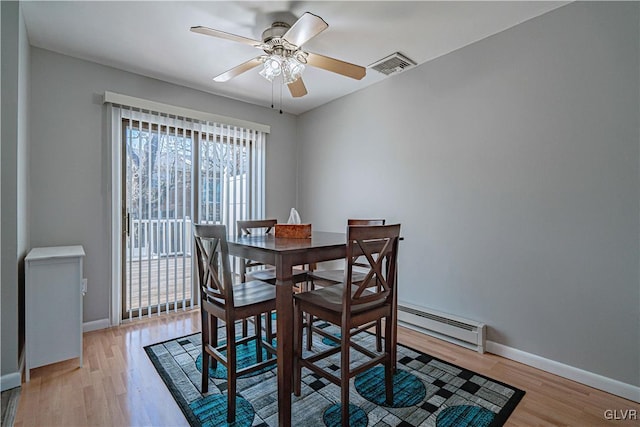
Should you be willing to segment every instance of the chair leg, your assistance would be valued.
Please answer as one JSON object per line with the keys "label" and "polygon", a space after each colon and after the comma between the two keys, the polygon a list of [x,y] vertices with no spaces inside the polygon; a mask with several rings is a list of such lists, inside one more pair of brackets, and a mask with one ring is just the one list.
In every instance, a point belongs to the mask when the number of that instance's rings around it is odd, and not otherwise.
{"label": "chair leg", "polygon": [[341,422],[342,426],[349,426],[349,398],[350,370],[349,366],[350,364],[350,355],[349,351],[350,347],[349,343],[350,341],[350,330],[344,323],[341,328],[341,408]]}
{"label": "chair leg", "polygon": [[244,319],[242,319],[242,336],[243,338],[248,336],[248,322],[246,318]]}
{"label": "chair leg", "polygon": [[307,334],[306,347],[308,351],[311,351],[312,345],[312,336],[313,316],[307,312],[306,317],[306,330]]}
{"label": "chair leg", "polygon": [[[210,330],[210,334],[211,338],[210,342],[213,347],[218,347],[218,318],[214,317],[211,318]],[[214,370],[217,369],[217,359],[212,357],[209,357],[211,360],[212,365],[211,365]]]}
{"label": "chair leg", "polygon": [[255,328],[256,350],[256,359],[258,363],[262,362],[263,358],[262,333],[262,321],[261,323],[262,315],[260,314],[255,317]]}
{"label": "chair leg", "polygon": [[[240,262],[240,283],[245,283],[246,281],[246,269],[245,265],[246,261],[245,259],[241,259]],[[246,318],[242,319],[242,337],[244,338],[248,336],[248,321]]]}
{"label": "chair leg", "polygon": [[[376,350],[379,352],[383,351],[382,350],[382,324],[381,319],[377,319],[375,328],[376,338]],[[377,286],[377,292],[381,292],[382,288],[381,289],[381,285],[378,281]],[[385,334],[385,338],[389,337],[390,335]]]}
{"label": "chair leg", "polygon": [[201,390],[202,394],[208,393],[208,379],[209,361],[210,357],[206,350],[206,344],[203,343],[202,348],[202,361],[201,384]]}
{"label": "chair leg", "polygon": [[[271,345],[273,345],[273,327],[272,312],[267,312],[265,315],[265,323],[266,333],[265,331],[266,341]],[[267,352],[267,358],[269,359],[273,357],[273,355],[269,352]]]}
{"label": "chair leg", "polygon": [[303,313],[298,303],[294,303],[294,364],[293,377],[294,393],[297,397],[301,395],[301,373],[302,367],[300,360],[302,357],[302,343]]}
{"label": "chair leg", "polygon": [[392,406],[393,404],[393,380],[394,368],[393,364],[392,353],[394,350],[394,344],[391,339],[391,333],[392,325],[391,316],[385,318],[385,352],[387,356],[385,363],[385,387],[386,401],[387,405]]}
{"label": "chair leg", "polygon": [[210,357],[206,350],[208,344],[210,340],[209,321],[209,316],[207,312],[203,309],[201,309],[201,326],[202,330],[201,335],[202,345],[201,343],[202,361],[201,384],[201,392],[204,394],[208,392],[208,377],[209,361]]}
{"label": "chair leg", "polygon": [[[306,320],[307,342],[307,350],[311,352],[312,344],[312,336],[313,316],[307,312],[306,316]],[[315,286],[313,280],[307,281],[305,290],[310,291],[315,289]]]}
{"label": "chair leg", "polygon": [[227,422],[232,424],[235,420],[236,410],[236,388],[237,376],[236,355],[235,332],[235,321],[229,321],[226,326],[227,338],[227,393],[228,397],[227,406]]}

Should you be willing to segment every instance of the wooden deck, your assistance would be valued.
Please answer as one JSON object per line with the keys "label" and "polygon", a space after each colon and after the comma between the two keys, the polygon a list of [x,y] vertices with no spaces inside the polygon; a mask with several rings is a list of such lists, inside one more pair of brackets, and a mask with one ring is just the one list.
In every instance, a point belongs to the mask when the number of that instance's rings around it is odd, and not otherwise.
{"label": "wooden deck", "polygon": [[130,287],[126,292],[125,299],[126,303],[123,312],[124,318],[129,318],[127,312],[133,311],[132,317],[138,317],[139,309],[143,309],[149,306],[153,309],[165,310],[168,306],[173,310],[173,303],[177,302],[181,304],[185,301],[188,306],[192,291],[192,256],[178,256],[176,257],[163,257],[147,260],[132,261],[127,264],[126,280]]}

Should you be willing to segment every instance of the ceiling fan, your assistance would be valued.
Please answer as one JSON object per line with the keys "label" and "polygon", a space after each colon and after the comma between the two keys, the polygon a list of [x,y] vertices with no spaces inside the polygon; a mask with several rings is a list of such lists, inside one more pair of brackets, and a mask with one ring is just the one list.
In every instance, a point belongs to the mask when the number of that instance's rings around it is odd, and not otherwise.
{"label": "ceiling fan", "polygon": [[271,81],[280,76],[289,89],[292,97],[300,97],[307,94],[307,90],[301,77],[305,64],[359,80],[365,76],[366,68],[330,57],[302,50],[302,46],[327,28],[328,24],[319,16],[306,12],[291,25],[283,20],[278,20],[272,23],[262,34],[262,41],[256,40],[201,26],[195,26],[189,29],[193,32],[243,43],[263,50],[265,54],[249,60],[215,77],[214,82],[225,82],[245,72],[262,65],[261,75]]}

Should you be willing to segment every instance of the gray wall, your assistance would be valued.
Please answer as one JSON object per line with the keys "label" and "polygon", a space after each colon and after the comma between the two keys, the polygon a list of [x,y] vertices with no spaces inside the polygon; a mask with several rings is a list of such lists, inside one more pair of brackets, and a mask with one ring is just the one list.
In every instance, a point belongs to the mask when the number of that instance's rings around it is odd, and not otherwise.
{"label": "gray wall", "polygon": [[342,231],[347,217],[383,217],[403,225],[400,264],[399,300],[487,322],[491,341],[631,384],[640,386],[639,175],[639,41],[640,3],[574,3],[302,115],[298,120],[300,213],[314,224],[314,229]]}
{"label": "gray wall", "polygon": [[30,240],[31,234],[29,221],[30,215],[30,178],[29,161],[31,134],[30,135],[31,120],[29,115],[30,109],[30,96],[31,48],[29,42],[25,23],[21,11],[20,16],[19,64],[18,99],[18,138],[17,161],[18,168],[17,183],[17,243],[18,265],[18,298],[19,316],[18,320],[19,332],[19,352],[24,348],[25,338],[25,285],[24,258],[30,249]]}
{"label": "gray wall", "polygon": [[[2,144],[1,148],[2,164],[1,174],[2,190],[2,226],[1,245],[2,249],[1,274],[1,333],[2,347],[0,376],[17,375],[19,367],[19,355],[24,345],[24,279],[22,259],[26,254],[29,245],[28,164],[29,134],[28,117],[30,48],[21,11],[18,2],[2,2],[2,38]],[[18,381],[14,386],[19,385],[19,376],[8,382]],[[2,390],[8,388],[7,382],[3,381]]]}
{"label": "gray wall", "polygon": [[31,135],[32,141],[30,157],[31,211],[31,246],[82,244],[87,255],[84,264],[85,276],[88,280],[88,292],[84,300],[84,322],[108,319],[111,281],[110,262],[110,147],[103,135],[106,111],[101,99],[105,91],[110,91],[170,104],[271,125],[271,133],[268,137],[266,157],[267,214],[284,222],[295,200],[295,168],[288,166],[296,163],[295,117],[264,108],[212,95],[32,47],[31,100]]}
{"label": "gray wall", "polygon": [[[2,369],[0,374],[6,379],[6,375],[13,375],[10,381],[3,381],[2,388],[19,385],[20,378],[18,374],[19,364],[19,355],[24,345],[24,276],[22,260],[27,253],[29,242],[28,213],[28,172],[29,128],[28,124],[30,48],[22,14],[18,2],[2,2],[2,207],[2,285],[0,291],[2,295]],[[18,383],[13,385],[15,379]]]}
{"label": "gray wall", "polygon": [[2,32],[1,36],[2,62],[2,104],[1,153],[3,166],[1,171],[2,201],[2,234],[1,287],[2,348],[1,371],[3,376],[18,370],[18,329],[16,328],[18,317],[17,303],[18,295],[17,260],[17,211],[16,207],[17,193],[17,155],[18,111],[15,107],[18,103],[18,43],[19,11],[18,4],[13,2],[2,2]]}

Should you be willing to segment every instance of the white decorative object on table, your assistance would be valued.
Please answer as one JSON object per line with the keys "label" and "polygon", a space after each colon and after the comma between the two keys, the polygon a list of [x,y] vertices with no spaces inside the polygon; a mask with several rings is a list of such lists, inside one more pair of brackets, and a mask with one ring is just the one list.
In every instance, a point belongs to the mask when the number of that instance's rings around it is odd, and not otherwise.
{"label": "white decorative object on table", "polygon": [[292,208],[290,212],[290,215],[287,223],[290,224],[301,224],[301,219],[299,214],[295,208]]}

